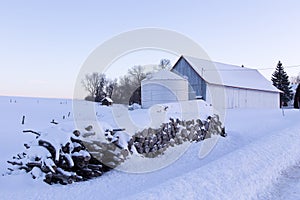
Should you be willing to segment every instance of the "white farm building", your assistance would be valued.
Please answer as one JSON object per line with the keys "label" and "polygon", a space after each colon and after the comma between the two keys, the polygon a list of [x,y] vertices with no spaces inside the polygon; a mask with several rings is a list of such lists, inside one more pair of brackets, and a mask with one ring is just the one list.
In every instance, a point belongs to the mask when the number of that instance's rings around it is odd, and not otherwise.
{"label": "white farm building", "polygon": [[152,106],[152,105],[165,103],[177,101],[184,101],[188,100],[188,80],[168,70],[161,70],[158,72],[154,73],[147,76],[147,78],[142,81],[141,86],[141,102],[143,108],[148,108]]}
{"label": "white farm building", "polygon": [[201,96],[206,101],[216,107],[220,106],[224,108],[279,108],[279,97],[280,91],[272,85],[273,84],[263,76],[255,69],[253,69],[204,60],[188,56],[181,56],[170,71],[172,71],[182,76],[188,78],[189,86],[189,100],[196,96]]}

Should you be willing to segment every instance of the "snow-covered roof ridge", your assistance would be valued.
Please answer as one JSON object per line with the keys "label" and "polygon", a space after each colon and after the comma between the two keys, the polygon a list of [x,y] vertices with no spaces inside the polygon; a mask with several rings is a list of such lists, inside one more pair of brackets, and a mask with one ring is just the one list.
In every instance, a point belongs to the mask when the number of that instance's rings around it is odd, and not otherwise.
{"label": "snow-covered roof ridge", "polygon": [[147,78],[143,80],[162,80],[160,79],[169,80],[184,80],[186,79],[180,76],[181,75],[176,74],[173,72],[169,70],[163,69],[159,71],[151,74],[147,76]]}
{"label": "snow-covered roof ridge", "polygon": [[106,100],[109,102],[113,103],[113,100],[112,99],[108,97],[104,97],[101,101]]}
{"label": "snow-covered roof ridge", "polygon": [[262,74],[260,74],[258,70],[239,66],[217,62],[202,59],[184,55],[182,57],[186,60],[201,77],[207,82],[211,84],[223,85],[231,87],[244,88],[258,90],[274,92],[282,92],[272,85],[271,81],[267,80]]}

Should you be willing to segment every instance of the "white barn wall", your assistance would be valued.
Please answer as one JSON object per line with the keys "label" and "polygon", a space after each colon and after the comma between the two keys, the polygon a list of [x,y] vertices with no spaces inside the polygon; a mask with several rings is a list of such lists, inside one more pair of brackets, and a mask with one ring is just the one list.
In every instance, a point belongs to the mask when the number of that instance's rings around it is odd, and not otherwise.
{"label": "white barn wall", "polygon": [[239,108],[279,108],[279,93],[274,92],[254,90],[250,89],[238,88],[224,86],[208,84],[207,94],[207,101],[215,107],[218,108],[224,108],[228,109]]}
{"label": "white barn wall", "polygon": [[279,108],[279,93],[264,91],[250,90],[249,89],[245,90],[247,93],[247,98],[246,107],[249,108]]}
{"label": "white barn wall", "polygon": [[223,110],[221,109],[227,108],[226,101],[226,96],[225,91],[223,86],[215,85],[211,84],[207,84],[206,95],[206,103],[207,101],[210,105],[211,103],[213,107],[218,110]]}
{"label": "white barn wall", "polygon": [[180,80],[171,80],[165,79],[159,80],[155,79],[157,80],[148,80],[142,81],[141,90],[142,107],[144,108],[148,108],[155,104],[160,104],[178,101],[187,101],[188,99],[188,81],[184,79]]}

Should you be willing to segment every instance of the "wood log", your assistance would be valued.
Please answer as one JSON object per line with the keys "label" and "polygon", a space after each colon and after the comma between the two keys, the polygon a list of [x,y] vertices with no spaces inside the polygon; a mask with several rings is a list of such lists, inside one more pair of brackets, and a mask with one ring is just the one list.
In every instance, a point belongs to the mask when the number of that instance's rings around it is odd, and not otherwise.
{"label": "wood log", "polygon": [[83,141],[76,137],[71,137],[70,140],[74,143],[75,142],[81,145],[81,146],[85,146],[84,145]]}
{"label": "wood log", "polygon": [[225,132],[225,127],[223,127],[222,130],[221,135],[222,137],[226,137],[227,135],[226,130]]}
{"label": "wood log", "polygon": [[80,135],[81,134],[79,130],[74,130],[73,133],[76,137],[79,137]]}
{"label": "wood log", "polygon": [[63,175],[64,174],[58,174],[50,173],[46,175],[44,181],[49,184],[55,183],[59,183],[63,185],[65,185],[73,183],[74,181],[72,177],[68,177]]}
{"label": "wood log", "polygon": [[63,155],[62,156],[62,160],[64,160],[67,165],[67,168],[72,168],[74,166],[74,162],[71,155],[69,154],[65,154]]}
{"label": "wood log", "polygon": [[39,140],[38,143],[39,146],[43,146],[44,147],[49,151],[53,158],[57,157],[56,156],[56,150],[51,143],[48,142],[43,140]]}
{"label": "wood log", "polygon": [[37,131],[29,130],[23,130],[23,133],[32,133],[38,136],[42,135],[40,134],[42,133],[35,132]]}
{"label": "wood log", "polygon": [[53,118],[52,121],[50,123],[57,125],[59,123],[57,122],[56,122]]}
{"label": "wood log", "polygon": [[90,164],[88,164],[87,167],[92,170],[95,170],[102,171],[102,165]]}
{"label": "wood log", "polygon": [[112,136],[113,135],[117,132],[121,131],[125,131],[127,129],[123,128],[116,128],[114,129],[106,129],[105,132],[109,132]]}
{"label": "wood log", "polygon": [[12,165],[17,165],[22,166],[23,164],[20,160],[19,162],[13,161],[8,161],[6,162]]}
{"label": "wood log", "polygon": [[30,168],[37,167],[41,168],[42,164],[41,162],[30,162],[26,163],[26,166]]}
{"label": "wood log", "polygon": [[112,142],[115,146],[116,147],[120,149],[124,149],[123,148],[119,143],[119,140]]}

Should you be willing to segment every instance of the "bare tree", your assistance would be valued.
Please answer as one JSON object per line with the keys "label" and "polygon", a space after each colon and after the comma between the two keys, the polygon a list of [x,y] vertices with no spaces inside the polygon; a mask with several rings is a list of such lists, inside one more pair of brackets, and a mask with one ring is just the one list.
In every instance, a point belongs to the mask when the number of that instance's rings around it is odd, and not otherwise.
{"label": "bare tree", "polygon": [[85,99],[94,100],[98,102],[102,100],[105,96],[111,97],[112,93],[117,81],[113,81],[107,78],[105,74],[101,73],[94,72],[94,73],[86,75],[84,80],[82,80],[82,84],[85,89],[89,92],[88,96],[89,97]]}
{"label": "bare tree", "polygon": [[290,83],[293,84],[299,84],[300,82],[300,73],[296,76],[291,76],[290,79]]}
{"label": "bare tree", "polygon": [[121,77],[120,77],[118,83],[114,89],[112,95],[112,99],[113,99],[115,103],[128,104],[130,97],[134,90],[134,85],[132,81],[129,76],[130,75],[125,75]]}
{"label": "bare tree", "polygon": [[140,99],[141,94],[140,89],[141,91],[141,81],[146,78],[147,73],[145,71],[144,67],[137,65],[129,69],[127,75],[125,75],[119,78],[119,83],[115,88],[112,97],[113,101],[117,103],[127,104],[138,103],[140,104],[141,98]]}
{"label": "bare tree", "polygon": [[108,97],[112,97],[113,92],[114,90],[117,86],[117,79],[113,80],[112,82],[112,80],[108,80],[107,84],[106,91]]}
{"label": "bare tree", "polygon": [[169,59],[161,59],[159,65],[158,65],[160,69],[170,69],[172,67],[171,63]]}
{"label": "bare tree", "polygon": [[99,74],[95,72],[91,74],[86,74],[85,77],[85,79],[81,81],[82,84],[85,89],[85,90],[89,92],[89,96],[94,97],[96,96],[97,89],[100,82],[99,75]]}
{"label": "bare tree", "polygon": [[134,84],[136,84],[140,85],[142,80],[145,79],[147,74],[145,72],[145,68],[140,65],[136,65],[138,66],[135,66],[128,70],[128,73],[129,77]]}

